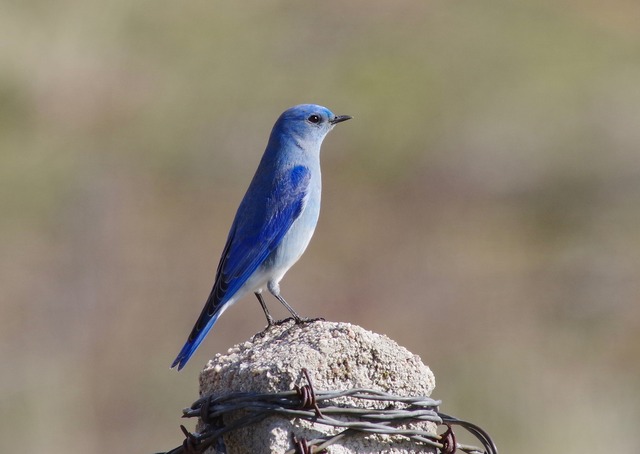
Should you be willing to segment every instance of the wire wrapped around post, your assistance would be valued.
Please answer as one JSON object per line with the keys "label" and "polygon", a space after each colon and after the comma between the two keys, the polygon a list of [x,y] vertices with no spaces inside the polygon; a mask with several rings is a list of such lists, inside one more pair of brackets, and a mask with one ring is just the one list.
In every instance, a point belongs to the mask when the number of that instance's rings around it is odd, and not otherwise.
{"label": "wire wrapped around post", "polygon": [[[224,434],[257,423],[270,416],[278,415],[283,417],[296,418],[345,429],[337,434],[310,440],[301,439],[292,434],[293,448],[284,454],[318,453],[344,438],[361,434],[384,434],[404,437],[416,443],[435,448],[442,454],[453,454],[458,451],[470,454],[498,454],[496,446],[486,431],[474,424],[439,412],[440,401],[423,396],[409,397],[398,396],[370,389],[353,389],[338,391],[320,391],[313,388],[307,370],[303,369],[303,373],[308,383],[293,390],[271,393],[240,392],[217,396],[211,395],[199,399],[183,411],[183,418],[199,417],[205,425],[200,433],[190,433],[181,426],[185,435],[184,444],[163,454],[199,454],[221,440]],[[382,401],[390,403],[383,409],[348,406],[336,406],[333,401],[343,396],[362,401]],[[481,443],[482,448],[457,443],[452,426],[464,428]],[[443,435],[417,429],[398,427],[413,422],[431,422],[447,428]],[[229,424],[224,424],[223,416],[242,411],[243,415]]]}

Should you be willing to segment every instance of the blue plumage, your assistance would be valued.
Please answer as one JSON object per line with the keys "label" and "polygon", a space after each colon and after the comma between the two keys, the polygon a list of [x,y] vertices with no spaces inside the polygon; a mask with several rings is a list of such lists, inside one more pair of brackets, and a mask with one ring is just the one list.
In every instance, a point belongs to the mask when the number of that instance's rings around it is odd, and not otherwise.
{"label": "blue plumage", "polygon": [[187,341],[171,366],[182,369],[224,310],[248,293],[253,292],[261,304],[269,325],[274,324],[261,295],[265,287],[289,310],[297,322],[303,321],[280,295],[279,283],[286,272],[300,257],[306,248],[313,234],[319,215],[321,192],[321,178],[319,157],[321,142],[335,124],[352,118],[348,116],[337,116],[327,109],[318,105],[304,104],[287,109],[275,123],[266,149],[256,172],[238,209],[219,263],[213,288],[207,301]]}

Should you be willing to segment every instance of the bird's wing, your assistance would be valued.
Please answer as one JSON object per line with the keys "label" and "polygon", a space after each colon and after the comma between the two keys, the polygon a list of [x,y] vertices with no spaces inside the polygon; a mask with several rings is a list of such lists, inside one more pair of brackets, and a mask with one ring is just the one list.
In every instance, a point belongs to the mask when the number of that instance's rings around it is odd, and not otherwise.
{"label": "bird's wing", "polygon": [[215,282],[208,299],[185,345],[172,366],[179,365],[179,370],[184,365],[216,321],[222,307],[244,284],[278,245],[291,226],[303,211],[306,203],[311,175],[309,169],[303,166],[296,166],[280,177],[266,194],[258,194],[259,200],[244,200],[239,209],[228,237],[218,268]]}
{"label": "bird's wing", "polygon": [[[219,265],[216,280],[212,293],[216,292],[217,296],[214,300],[222,301],[225,295],[232,296],[249,278],[279,244],[295,220],[299,217],[303,210],[306,202],[310,178],[310,170],[303,166],[296,166],[286,173],[283,177],[278,179],[270,192],[265,198],[259,209],[251,213],[251,218],[240,220],[236,219]],[[210,308],[209,313],[213,310],[215,313],[215,308]]]}

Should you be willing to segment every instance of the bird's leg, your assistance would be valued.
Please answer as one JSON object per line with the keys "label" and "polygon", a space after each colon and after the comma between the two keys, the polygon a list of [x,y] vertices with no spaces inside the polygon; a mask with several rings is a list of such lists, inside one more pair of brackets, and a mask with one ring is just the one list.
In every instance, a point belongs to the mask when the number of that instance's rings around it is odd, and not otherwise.
{"label": "bird's leg", "polygon": [[[299,316],[280,294],[276,294],[275,296],[285,307],[291,314],[296,324],[308,323],[318,321],[324,321],[325,319],[321,317],[315,318],[303,318]],[[284,322],[290,319],[286,319],[281,321]],[[280,325],[280,321],[275,323]]]}
{"label": "bird's leg", "polygon": [[[268,283],[267,287],[270,293],[280,301],[283,305],[290,313],[296,324],[311,322],[325,319],[319,318],[314,319],[304,318],[300,317],[297,313],[286,301],[280,294],[280,291],[278,283],[273,281]],[[286,319],[281,321],[276,322],[276,324],[280,324],[285,322],[290,319]]]}
{"label": "bird's leg", "polygon": [[258,300],[263,310],[267,320],[268,326],[267,324],[267,329],[275,324],[274,320],[270,313],[269,312],[265,302],[261,294],[261,293],[256,292],[254,293]]}
{"label": "bird's leg", "polygon": [[274,292],[274,295],[284,306],[291,314],[296,324],[298,324],[304,322],[305,320],[300,317],[296,312],[286,301],[279,293],[275,294]]}

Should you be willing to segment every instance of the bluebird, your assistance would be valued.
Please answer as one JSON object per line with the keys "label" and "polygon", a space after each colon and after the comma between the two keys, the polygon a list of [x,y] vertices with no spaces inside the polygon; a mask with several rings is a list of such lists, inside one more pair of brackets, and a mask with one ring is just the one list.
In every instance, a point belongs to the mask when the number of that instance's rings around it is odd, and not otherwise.
{"label": "bluebird", "polygon": [[222,313],[234,303],[251,292],[255,294],[266,316],[268,327],[275,323],[261,294],[265,288],[285,306],[297,323],[304,321],[285,300],[280,293],[279,283],[285,274],[299,259],[308,245],[313,234],[319,217],[321,194],[321,173],[319,155],[322,142],[329,131],[337,124],[353,118],[347,115],[336,116],[328,109],[319,105],[303,104],[291,108],[282,113],[274,125],[265,151],[253,178],[235,216],[218,266],[214,284],[206,303],[187,340],[171,367],[183,368]]}

